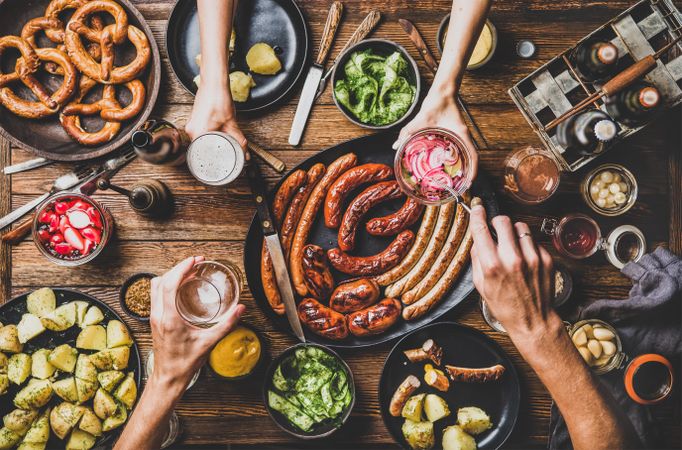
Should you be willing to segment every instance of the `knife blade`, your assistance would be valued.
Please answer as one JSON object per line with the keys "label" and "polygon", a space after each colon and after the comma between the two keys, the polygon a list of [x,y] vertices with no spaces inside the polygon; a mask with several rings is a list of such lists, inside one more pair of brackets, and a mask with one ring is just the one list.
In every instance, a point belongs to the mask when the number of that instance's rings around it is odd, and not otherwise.
{"label": "knife blade", "polygon": [[326,88],[327,83],[329,78],[333,72],[340,56],[349,48],[366,38],[378,24],[381,18],[381,14],[378,10],[373,10],[366,16],[358,27],[351,36],[330,66],[326,71],[321,79],[314,99],[317,100]]}
{"label": "knife blade", "polygon": [[295,146],[299,144],[311,110],[316,97],[316,93],[322,77],[325,63],[335,36],[341,17],[343,10],[343,6],[339,1],[335,1],[330,8],[320,44],[320,48],[317,57],[315,61],[308,71],[306,78],[292,124],[288,141],[290,145]]}
{"label": "knife blade", "polygon": [[250,183],[256,206],[257,213],[264,237],[265,242],[271,259],[276,281],[285,310],[288,321],[295,335],[301,342],[305,342],[305,338],[297,310],[292,286],[289,275],[288,268],[276,227],[272,220],[265,190],[266,186],[255,161],[251,160],[246,167],[247,177]]}

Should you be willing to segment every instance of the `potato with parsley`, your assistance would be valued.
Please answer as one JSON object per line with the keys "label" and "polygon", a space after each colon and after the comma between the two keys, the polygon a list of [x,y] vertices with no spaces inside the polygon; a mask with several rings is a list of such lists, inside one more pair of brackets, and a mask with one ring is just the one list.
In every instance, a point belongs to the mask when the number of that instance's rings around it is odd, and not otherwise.
{"label": "potato with parsley", "polygon": [[117,403],[114,399],[109,393],[104,390],[100,388],[96,393],[93,402],[93,409],[95,413],[99,418],[104,420],[111,416],[115,414],[118,407]]}
{"label": "potato with parsley", "polygon": [[52,289],[45,287],[32,292],[27,297],[27,308],[28,312],[38,317],[43,317],[49,314],[56,309],[56,295]]}
{"label": "potato with parsley", "polygon": [[13,324],[9,324],[0,328],[0,351],[11,353],[20,353],[23,349],[23,344],[19,340],[18,335],[18,331],[17,326]]}
{"label": "potato with parsley", "polygon": [[22,409],[32,409],[39,408],[47,404],[53,396],[53,390],[49,380],[40,380],[32,379],[26,386],[17,393],[14,399],[15,406]]}
{"label": "potato with parsley", "polygon": [[457,414],[457,424],[466,432],[472,435],[477,435],[491,428],[492,428],[492,423],[490,418],[486,412],[477,407],[470,406],[458,409]]}
{"label": "potato with parsley", "polygon": [[118,385],[126,376],[123,372],[115,370],[109,370],[98,373],[97,379],[101,387],[108,392],[112,392]]}
{"label": "potato with parsley", "polygon": [[454,425],[446,428],[443,433],[442,444],[443,450],[477,450],[477,445],[475,439],[461,428],[459,425]]}
{"label": "potato with parsley", "polygon": [[432,422],[424,421],[416,422],[409,419],[406,419],[402,427],[403,436],[411,448],[415,450],[429,450],[434,446],[435,442],[434,426]]}
{"label": "potato with parsley", "polygon": [[32,362],[31,367],[31,374],[33,378],[42,379],[47,379],[53,376],[57,368],[49,362],[50,350],[42,348],[38,350],[31,355]]}
{"label": "potato with parsley", "polygon": [[426,415],[428,421],[434,422],[450,415],[450,411],[448,406],[445,400],[439,396],[434,394],[428,394],[424,401],[424,411]]}
{"label": "potato with parsley", "polygon": [[103,350],[107,348],[107,333],[104,327],[100,325],[89,325],[82,330],[77,337],[76,342],[76,347],[81,349],[92,350]]}
{"label": "potato with parsley", "polygon": [[32,314],[28,313],[23,315],[17,326],[18,336],[19,342],[23,344],[44,332],[45,328],[39,317]]}
{"label": "potato with parsley", "polygon": [[246,56],[246,62],[252,72],[263,75],[273,75],[277,73],[281,70],[282,66],[273,48],[268,43],[260,42],[253,45],[249,50]]}
{"label": "potato with parsley", "polygon": [[231,94],[234,101],[239,102],[246,102],[250,94],[251,88],[257,86],[252,77],[252,76],[241,71],[234,71],[229,74],[230,86]]}
{"label": "potato with parsley", "polygon": [[76,386],[76,382],[74,377],[68,377],[58,381],[52,382],[52,387],[55,394],[64,400],[68,402],[74,403],[78,402],[78,391]]}
{"label": "potato with parsley", "polygon": [[101,436],[103,432],[102,427],[102,423],[96,415],[91,408],[86,408],[81,419],[79,423],[78,428],[94,436]]}
{"label": "potato with parsley", "polygon": [[401,414],[404,418],[417,422],[422,421],[422,416],[425,394],[421,394],[413,395],[407,401],[403,407]]}
{"label": "potato with parsley", "polygon": [[38,410],[30,409],[32,410],[15,409],[3,417],[3,423],[5,427],[23,436],[30,428],[33,422],[38,416]]}
{"label": "potato with parsley", "polygon": [[96,441],[96,437],[91,434],[86,432],[79,429],[72,430],[72,432],[66,445],[65,450],[88,450],[95,446]]}
{"label": "potato with parsley", "polygon": [[31,374],[32,358],[28,355],[24,353],[20,353],[13,355],[9,358],[8,369],[8,377],[11,382],[17,385],[21,385],[29,376]]}
{"label": "potato with parsley", "polygon": [[61,439],[63,439],[74,429],[84,413],[85,409],[84,407],[77,406],[67,402],[64,402],[53,408],[50,414],[50,425],[53,432]]}
{"label": "potato with parsley", "polygon": [[61,371],[72,373],[73,372],[77,361],[78,351],[74,348],[67,344],[63,344],[58,346],[52,351],[48,357],[48,362]]}
{"label": "potato with parsley", "polygon": [[120,384],[116,389],[113,394],[115,398],[123,404],[129,409],[131,409],[137,397],[137,386],[131,371],[126,377]]}
{"label": "potato with parsley", "polygon": [[103,431],[107,432],[119,427],[124,424],[127,419],[127,411],[125,406],[119,404],[114,414],[108,417],[103,421],[102,426]]}
{"label": "potato with parsley", "polygon": [[0,450],[10,449],[14,447],[21,440],[21,436],[15,432],[11,430],[6,427],[0,428]]}
{"label": "potato with parsley", "polygon": [[50,412],[50,408],[46,408],[33,423],[24,437],[22,443],[25,448],[40,448],[44,448],[50,436],[49,416]]}
{"label": "potato with parsley", "polygon": [[52,331],[64,331],[76,324],[76,303],[70,302],[59,306],[53,311],[40,319],[45,328]]}

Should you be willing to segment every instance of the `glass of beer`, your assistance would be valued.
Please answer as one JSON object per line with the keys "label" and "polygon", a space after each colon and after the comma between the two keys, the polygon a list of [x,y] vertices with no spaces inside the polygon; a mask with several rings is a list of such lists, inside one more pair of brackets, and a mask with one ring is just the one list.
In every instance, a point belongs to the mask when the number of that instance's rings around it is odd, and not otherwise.
{"label": "glass of beer", "polygon": [[205,328],[213,326],[228,312],[232,305],[238,302],[243,285],[242,275],[239,269],[232,264],[213,261],[204,261],[196,264],[180,285],[176,298],[176,308],[181,317],[194,326]]}

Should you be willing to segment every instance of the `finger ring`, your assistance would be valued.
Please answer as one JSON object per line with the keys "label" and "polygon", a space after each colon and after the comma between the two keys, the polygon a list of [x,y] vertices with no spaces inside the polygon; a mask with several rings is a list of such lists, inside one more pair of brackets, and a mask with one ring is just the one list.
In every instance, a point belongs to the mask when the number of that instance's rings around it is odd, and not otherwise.
{"label": "finger ring", "polygon": [[518,236],[519,240],[525,237],[529,237],[528,236],[532,237],[532,234],[529,232],[525,232],[523,233]]}

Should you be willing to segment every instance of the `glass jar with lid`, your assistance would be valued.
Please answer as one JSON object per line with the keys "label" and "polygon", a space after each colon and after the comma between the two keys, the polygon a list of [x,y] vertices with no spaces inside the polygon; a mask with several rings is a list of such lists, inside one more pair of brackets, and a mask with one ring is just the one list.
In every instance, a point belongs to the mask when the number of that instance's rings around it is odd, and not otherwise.
{"label": "glass jar with lid", "polygon": [[632,208],[636,201],[638,193],[638,184],[633,174],[623,166],[618,164],[603,164],[588,173],[581,184],[581,194],[586,204],[596,212],[605,216],[615,216],[623,214]]}

